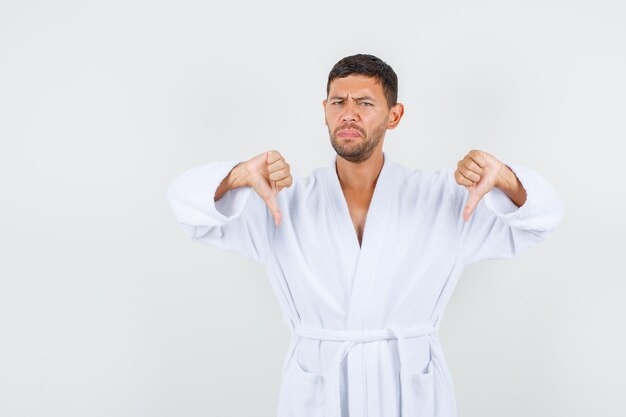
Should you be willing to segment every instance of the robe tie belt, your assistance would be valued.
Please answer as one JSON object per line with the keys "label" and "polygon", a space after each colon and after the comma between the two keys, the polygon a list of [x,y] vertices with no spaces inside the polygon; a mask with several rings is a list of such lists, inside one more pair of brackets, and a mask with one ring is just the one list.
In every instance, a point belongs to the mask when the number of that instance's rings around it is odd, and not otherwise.
{"label": "robe tie belt", "polygon": [[[389,339],[397,339],[398,353],[400,368],[400,390],[403,400],[409,394],[404,391],[410,384],[401,368],[407,357],[406,338],[415,337],[420,337],[436,333],[438,326],[422,325],[406,328],[400,328],[396,326],[389,326],[383,329],[377,329],[357,331],[346,331],[307,327],[299,325],[292,325],[293,335],[320,340],[345,341],[338,350],[329,370],[326,398],[336,398],[336,416],[341,417],[341,385],[341,365],[344,358],[352,347],[359,343],[364,343]],[[406,415],[405,409],[401,415]]]}

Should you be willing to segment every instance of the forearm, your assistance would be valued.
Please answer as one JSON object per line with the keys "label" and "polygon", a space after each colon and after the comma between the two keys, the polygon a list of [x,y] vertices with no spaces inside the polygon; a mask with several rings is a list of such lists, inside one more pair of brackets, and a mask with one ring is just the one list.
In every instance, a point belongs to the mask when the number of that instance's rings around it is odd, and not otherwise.
{"label": "forearm", "polygon": [[526,191],[513,171],[508,166],[504,165],[504,167],[500,170],[497,182],[495,186],[502,190],[516,205],[518,207],[522,206],[525,202],[527,197]]}
{"label": "forearm", "polygon": [[249,185],[248,178],[248,174],[242,162],[235,166],[230,172],[222,181],[215,192],[214,201],[218,200],[228,191],[235,188]]}

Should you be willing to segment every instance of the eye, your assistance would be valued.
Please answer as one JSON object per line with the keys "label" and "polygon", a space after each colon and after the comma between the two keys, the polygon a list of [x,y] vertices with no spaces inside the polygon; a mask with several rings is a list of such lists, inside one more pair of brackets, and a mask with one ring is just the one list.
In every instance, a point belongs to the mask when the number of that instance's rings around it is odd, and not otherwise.
{"label": "eye", "polygon": [[372,104],[367,102],[363,102],[360,104],[365,104],[369,106],[373,105]]}

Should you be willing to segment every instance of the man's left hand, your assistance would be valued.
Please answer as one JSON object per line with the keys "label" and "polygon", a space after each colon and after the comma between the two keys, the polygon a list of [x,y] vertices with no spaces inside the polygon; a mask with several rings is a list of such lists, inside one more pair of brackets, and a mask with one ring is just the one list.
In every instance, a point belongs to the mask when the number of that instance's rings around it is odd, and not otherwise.
{"label": "man's left hand", "polygon": [[464,158],[458,161],[454,177],[457,183],[464,186],[469,190],[469,195],[466,206],[464,207],[463,216],[464,220],[468,221],[481,198],[493,188],[498,186],[501,176],[501,171],[508,168],[491,154],[480,150],[470,150]]}

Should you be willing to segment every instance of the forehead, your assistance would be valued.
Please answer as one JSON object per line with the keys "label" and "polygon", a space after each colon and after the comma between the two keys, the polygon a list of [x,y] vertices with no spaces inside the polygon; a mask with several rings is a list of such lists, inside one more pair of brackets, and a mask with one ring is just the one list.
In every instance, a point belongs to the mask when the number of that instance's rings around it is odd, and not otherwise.
{"label": "forehead", "polygon": [[341,96],[350,95],[368,95],[382,97],[384,93],[383,91],[382,84],[374,77],[359,75],[349,75],[348,77],[336,78],[331,82],[329,90],[329,96],[337,95]]}

